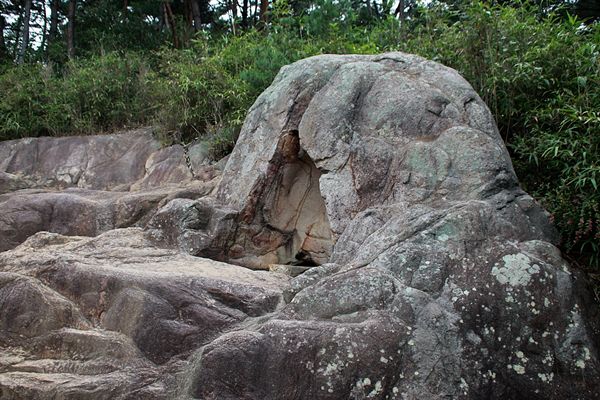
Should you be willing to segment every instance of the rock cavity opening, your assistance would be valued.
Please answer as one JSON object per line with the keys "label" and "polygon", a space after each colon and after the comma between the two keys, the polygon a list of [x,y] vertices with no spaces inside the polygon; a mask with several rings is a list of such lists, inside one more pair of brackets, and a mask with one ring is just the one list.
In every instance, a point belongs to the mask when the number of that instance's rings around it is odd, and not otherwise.
{"label": "rock cavity opening", "polygon": [[266,197],[263,210],[265,221],[271,228],[286,234],[288,238],[287,242],[276,250],[277,262],[281,264],[289,264],[311,266],[321,265],[329,260],[333,244],[332,235],[324,201],[319,188],[319,180],[321,173],[305,151],[298,146],[297,157],[289,157],[284,154],[284,161],[281,167],[278,182]]}
{"label": "rock cavity opening", "polygon": [[256,188],[248,207],[242,214],[243,221],[241,229],[244,233],[236,241],[240,249],[244,247],[243,256],[237,259],[238,263],[249,266],[264,268],[272,264],[298,265],[307,267],[320,265],[329,261],[333,246],[333,237],[324,201],[319,188],[319,180],[321,173],[309,156],[300,146],[298,131],[286,132],[279,140],[274,158],[271,160],[268,173]]}

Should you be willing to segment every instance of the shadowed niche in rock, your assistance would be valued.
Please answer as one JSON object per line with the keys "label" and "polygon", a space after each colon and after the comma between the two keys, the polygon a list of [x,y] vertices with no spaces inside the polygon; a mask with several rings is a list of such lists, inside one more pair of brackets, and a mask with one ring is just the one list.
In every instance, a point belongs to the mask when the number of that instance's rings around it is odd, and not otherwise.
{"label": "shadowed niche in rock", "polygon": [[333,236],[330,226],[324,201],[319,188],[319,179],[322,174],[301,146],[297,130],[287,132],[282,136],[277,146],[277,150],[269,165],[266,175],[256,186],[246,207],[240,214],[242,234],[231,249],[230,257],[234,262],[255,267],[257,263],[263,267],[270,264],[283,264],[309,266],[321,265],[329,260],[333,246]]}

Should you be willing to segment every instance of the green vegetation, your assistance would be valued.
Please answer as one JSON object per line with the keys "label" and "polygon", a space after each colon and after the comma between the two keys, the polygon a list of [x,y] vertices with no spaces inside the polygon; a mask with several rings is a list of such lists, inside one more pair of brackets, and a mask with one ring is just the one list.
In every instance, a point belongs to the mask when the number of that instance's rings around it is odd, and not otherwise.
{"label": "green vegetation", "polygon": [[[145,32],[143,14],[128,15],[132,28],[127,32],[116,21],[103,31],[100,12],[88,8],[81,18],[87,18],[86,27],[80,34],[85,43],[76,48],[81,56],[73,58],[52,55],[66,52],[63,44],[54,42],[48,51],[28,50],[29,62],[18,65],[8,61],[0,72],[0,140],[30,136],[98,133],[142,125],[156,125],[166,140],[190,141],[197,137],[210,137],[215,158],[229,153],[249,106],[270,83],[281,66],[308,56],[324,53],[377,53],[396,50],[418,54],[455,68],[470,81],[494,113],[502,135],[510,149],[521,184],[551,212],[563,238],[562,248],[571,259],[592,270],[600,265],[600,24],[584,24],[564,8],[512,2],[504,5],[476,2],[433,2],[426,6],[407,1],[403,19],[394,15],[391,4],[320,0],[305,4],[280,0],[270,5],[268,23],[258,14],[232,20],[213,18],[213,22],[195,33],[185,29]],[[134,36],[141,38],[128,47],[124,42]]]}

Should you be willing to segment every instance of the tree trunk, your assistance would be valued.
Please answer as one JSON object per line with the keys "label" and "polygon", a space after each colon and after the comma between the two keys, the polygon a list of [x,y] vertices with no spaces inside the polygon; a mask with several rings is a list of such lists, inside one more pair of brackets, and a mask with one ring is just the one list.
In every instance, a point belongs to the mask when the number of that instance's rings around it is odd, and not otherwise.
{"label": "tree trunk", "polygon": [[164,4],[165,8],[166,18],[171,31],[172,35],[173,44],[176,49],[180,48],[178,36],[177,34],[175,22],[172,10],[169,2],[165,2]]}
{"label": "tree trunk", "polygon": [[231,0],[231,9],[233,16],[233,18],[237,18],[238,10],[238,5],[237,0]]}
{"label": "tree trunk", "polygon": [[400,0],[398,5],[395,11],[395,14],[399,16],[400,21],[404,21],[405,17],[404,13],[405,7],[405,2],[404,0]]}
{"label": "tree trunk", "polygon": [[25,54],[28,48],[29,44],[29,36],[30,32],[29,31],[31,10],[31,6],[32,0],[25,0],[25,3],[23,17],[23,24],[22,28],[21,41],[18,54],[17,60],[17,64],[23,64],[24,62]]}
{"label": "tree trunk", "polygon": [[189,47],[190,39],[190,34],[193,30],[193,13],[192,11],[191,0],[183,0],[183,15],[184,19],[183,34],[183,43],[185,47]]}
{"label": "tree trunk", "polygon": [[242,21],[242,26],[245,30],[248,26],[248,10],[249,4],[248,0],[243,0],[242,11],[241,9]]}
{"label": "tree trunk", "polygon": [[50,10],[51,14],[50,17],[50,23],[48,37],[48,47],[54,42],[58,35],[58,31],[59,9],[59,0],[51,0],[50,6]]}
{"label": "tree trunk", "polygon": [[14,31],[13,30],[15,40],[14,41],[12,47],[12,54],[14,58],[17,53],[19,48],[20,39],[20,35],[23,18],[23,12],[21,8],[20,7],[19,12],[19,13]]}
{"label": "tree trunk", "polygon": [[46,1],[42,0],[41,3],[43,21],[42,36],[42,40],[40,48],[42,52],[43,55],[44,53],[47,45],[48,35],[48,18],[46,8]]}
{"label": "tree trunk", "polygon": [[265,26],[268,22],[267,15],[269,4],[269,0],[260,0],[260,20]]}
{"label": "tree trunk", "polygon": [[6,24],[6,22],[4,16],[0,15],[0,63],[4,62],[8,57],[8,54],[5,41],[4,35],[4,31]]}
{"label": "tree trunk", "polygon": [[67,37],[67,54],[70,59],[74,58],[75,53],[74,44],[75,13],[76,9],[76,0],[69,0],[68,10],[68,14],[67,16],[68,20]]}
{"label": "tree trunk", "polygon": [[231,2],[231,7],[230,7],[232,15],[231,23],[232,25],[232,31],[235,36],[236,34],[236,29],[237,9],[237,0],[230,0]]}
{"label": "tree trunk", "polygon": [[193,28],[193,8],[192,6],[193,0],[185,0],[184,3],[184,18],[188,27]]}
{"label": "tree trunk", "polygon": [[165,15],[166,11],[165,10],[164,3],[160,3],[159,8],[159,13],[158,11],[159,18],[158,32],[162,32],[166,24],[166,20]]}
{"label": "tree trunk", "polygon": [[201,26],[202,22],[201,17],[201,12],[199,2],[199,0],[192,0],[191,2],[193,19],[194,21],[194,31],[197,32],[201,30]]}

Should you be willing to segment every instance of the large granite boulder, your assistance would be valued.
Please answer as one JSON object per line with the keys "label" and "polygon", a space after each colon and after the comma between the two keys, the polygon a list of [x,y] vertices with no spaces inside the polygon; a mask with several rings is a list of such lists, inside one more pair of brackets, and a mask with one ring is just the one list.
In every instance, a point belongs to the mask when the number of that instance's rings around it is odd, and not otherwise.
{"label": "large granite boulder", "polygon": [[[598,306],[591,304],[585,279],[569,267],[554,244],[558,239],[546,212],[519,187],[511,162],[489,110],[467,82],[451,69],[409,54],[391,53],[377,56],[317,56],[286,66],[249,111],[237,144],[213,195],[170,199],[136,228],[111,230],[93,239],[38,233],[13,250],[0,254],[1,331],[0,390],[1,398],[247,399],[592,399],[600,397]],[[34,177],[6,169],[6,181],[19,189]]]}
{"label": "large granite boulder", "polygon": [[259,327],[227,334],[202,349],[191,394],[203,399],[352,398],[594,398],[599,394],[598,329],[597,307],[590,306],[585,280],[569,268],[554,245],[558,238],[544,210],[520,188],[509,157],[488,109],[472,88],[456,71],[415,56],[396,53],[375,56],[318,56],[284,67],[271,86],[259,97],[249,113],[214,198],[176,204],[158,213],[179,224],[149,223],[148,235],[187,251],[254,268],[266,268],[274,264],[320,265],[294,279],[286,293],[287,306]]}

